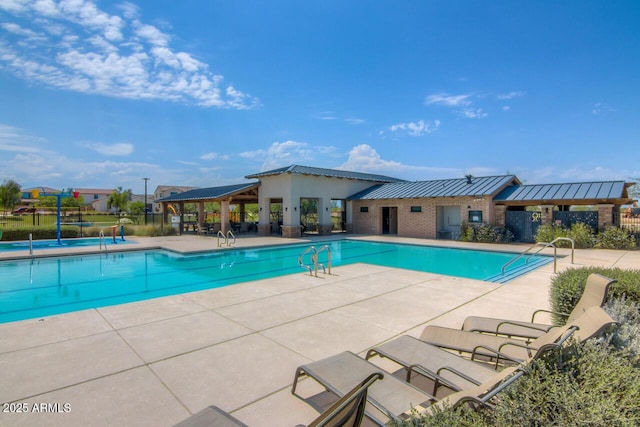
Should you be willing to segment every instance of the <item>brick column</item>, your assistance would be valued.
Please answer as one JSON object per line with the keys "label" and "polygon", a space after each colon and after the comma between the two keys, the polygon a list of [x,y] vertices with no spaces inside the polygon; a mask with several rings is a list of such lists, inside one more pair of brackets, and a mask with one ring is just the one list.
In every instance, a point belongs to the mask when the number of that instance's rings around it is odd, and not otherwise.
{"label": "brick column", "polygon": [[613,225],[613,214],[614,204],[597,204],[598,216],[598,228],[601,229],[605,228],[607,226]]}
{"label": "brick column", "polygon": [[504,205],[496,205],[494,209],[495,209],[495,223],[496,227],[506,228],[506,211],[507,207]]}
{"label": "brick column", "polygon": [[555,206],[556,205],[542,205],[541,208],[542,209],[541,216],[541,225],[546,225],[553,224],[553,213]]}

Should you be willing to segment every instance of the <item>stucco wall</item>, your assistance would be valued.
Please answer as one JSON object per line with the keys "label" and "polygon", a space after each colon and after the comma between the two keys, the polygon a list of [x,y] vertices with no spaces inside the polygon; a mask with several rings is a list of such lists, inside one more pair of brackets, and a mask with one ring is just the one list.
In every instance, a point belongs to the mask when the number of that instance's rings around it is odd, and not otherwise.
{"label": "stucco wall", "polygon": [[[296,227],[300,226],[300,198],[307,198],[318,199],[318,208],[319,230],[326,232],[331,228],[331,199],[344,199],[375,184],[374,182],[351,179],[283,173],[283,174],[261,177],[260,198],[259,202],[260,206],[259,219],[260,224],[269,224],[269,205],[271,199],[282,199],[283,207],[283,226]],[[287,229],[287,233],[292,233],[291,229]]]}

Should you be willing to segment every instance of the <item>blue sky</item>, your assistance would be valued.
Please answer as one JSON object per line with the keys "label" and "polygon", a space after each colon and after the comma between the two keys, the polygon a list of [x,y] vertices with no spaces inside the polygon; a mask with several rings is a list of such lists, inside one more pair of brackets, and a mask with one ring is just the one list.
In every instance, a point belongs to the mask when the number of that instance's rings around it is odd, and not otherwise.
{"label": "blue sky", "polygon": [[151,190],[158,185],[214,186],[242,182],[248,173],[294,164],[378,173],[411,180],[420,180],[513,173],[526,183],[570,182],[588,180],[624,180],[640,176],[638,148],[640,139],[640,2],[636,1],[279,1],[155,0],[137,1],[39,0],[0,0],[0,179],[13,179],[23,186],[127,188],[141,194],[146,176]]}

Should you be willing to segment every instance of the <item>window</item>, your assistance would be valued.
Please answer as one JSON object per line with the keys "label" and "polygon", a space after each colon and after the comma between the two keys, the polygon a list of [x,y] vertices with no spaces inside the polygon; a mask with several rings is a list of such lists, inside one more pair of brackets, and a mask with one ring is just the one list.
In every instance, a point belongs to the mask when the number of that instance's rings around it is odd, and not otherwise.
{"label": "window", "polygon": [[367,207],[360,207],[360,211],[361,213],[365,213],[369,212],[369,208]]}
{"label": "window", "polygon": [[481,223],[482,221],[482,211],[480,210],[470,210],[468,213],[468,222],[471,223]]}
{"label": "window", "polygon": [[420,206],[411,206],[410,208],[410,212],[414,213],[422,212],[422,207]]}

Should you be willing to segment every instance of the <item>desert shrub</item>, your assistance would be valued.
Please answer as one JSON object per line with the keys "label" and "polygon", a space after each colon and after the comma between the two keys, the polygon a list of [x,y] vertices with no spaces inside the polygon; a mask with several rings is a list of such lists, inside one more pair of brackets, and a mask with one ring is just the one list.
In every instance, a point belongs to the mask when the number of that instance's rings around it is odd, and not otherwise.
{"label": "desert shrub", "polygon": [[625,229],[620,228],[616,226],[608,226],[596,236],[595,247],[605,249],[633,249],[635,246],[635,238],[633,234],[631,234]]}
{"label": "desert shrub", "polygon": [[[571,268],[557,274],[551,281],[550,298],[550,304],[553,311],[567,313],[571,312],[582,295],[588,274],[597,273],[618,281],[610,287],[608,297],[610,299],[625,296],[627,300],[636,303],[640,303],[640,270],[614,268],[594,267],[583,267],[581,268]],[[556,323],[564,323],[564,318],[553,318]]]}
{"label": "desert shrub", "polygon": [[617,349],[626,354],[627,358],[637,367],[640,367],[640,302],[634,302],[629,300],[624,296],[611,299],[605,304],[605,310],[612,318],[618,322],[619,326],[616,331],[611,337],[610,344]]}
{"label": "desert shrub", "polygon": [[160,225],[147,225],[145,226],[140,226],[136,227],[135,232],[135,236],[145,236],[154,237],[170,235],[177,235],[177,230],[173,227],[165,225],[163,229]]}
{"label": "desert shrub", "polygon": [[448,409],[436,411],[434,415],[415,415],[409,420],[394,425],[413,426],[506,426],[582,426],[586,425],[603,426],[637,426],[640,418],[640,372],[625,355],[603,343],[592,340],[581,344],[574,344],[552,352],[530,364],[527,369],[527,373],[502,392],[493,410],[484,410],[473,413],[466,409]]}

